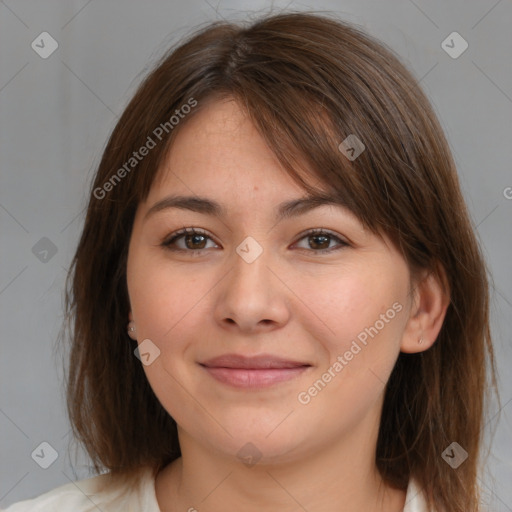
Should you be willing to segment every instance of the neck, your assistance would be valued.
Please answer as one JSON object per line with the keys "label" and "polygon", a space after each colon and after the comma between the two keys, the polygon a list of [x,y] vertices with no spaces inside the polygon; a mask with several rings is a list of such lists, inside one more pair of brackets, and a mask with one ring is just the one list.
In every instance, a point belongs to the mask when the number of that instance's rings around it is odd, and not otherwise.
{"label": "neck", "polygon": [[189,511],[232,512],[239,510],[258,512],[262,510],[279,510],[283,512],[290,512],[298,510],[321,510],[327,512],[352,512],[356,510],[366,510],[374,512],[402,511],[405,501],[405,492],[387,486],[381,478],[374,463],[377,428],[354,430],[351,435],[336,443],[324,443],[323,448],[316,446],[308,452],[301,452],[300,458],[289,456],[286,463],[281,457],[279,463],[267,460],[248,466],[237,460],[212,451],[197,442],[180,430],[180,445],[182,449],[182,456],[162,470],[157,477],[155,488],[161,512]]}

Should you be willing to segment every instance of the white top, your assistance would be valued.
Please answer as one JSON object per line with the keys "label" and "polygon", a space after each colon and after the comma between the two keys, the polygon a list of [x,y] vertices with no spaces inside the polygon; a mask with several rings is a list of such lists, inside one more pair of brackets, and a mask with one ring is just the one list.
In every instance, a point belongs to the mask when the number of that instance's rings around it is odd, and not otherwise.
{"label": "white top", "polygon": [[[105,484],[107,473],[63,485],[35,498],[14,503],[3,511],[8,512],[94,512],[100,510],[104,512],[161,512],[157,500],[155,490],[155,480],[149,467],[142,470],[139,486],[111,489],[104,489],[98,493],[98,489]],[[427,512],[426,504],[415,481],[411,479],[407,491],[404,512]]]}

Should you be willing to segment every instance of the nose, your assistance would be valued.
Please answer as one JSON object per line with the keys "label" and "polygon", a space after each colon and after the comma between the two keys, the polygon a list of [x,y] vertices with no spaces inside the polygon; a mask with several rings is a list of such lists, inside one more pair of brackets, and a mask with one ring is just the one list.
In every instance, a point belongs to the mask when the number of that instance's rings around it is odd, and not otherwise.
{"label": "nose", "polygon": [[219,284],[216,298],[215,315],[216,320],[225,329],[241,331],[248,333],[264,332],[281,327],[288,321],[290,314],[289,308],[291,291],[284,283],[277,264],[273,261],[268,251],[264,250],[252,263],[250,258],[245,259],[235,251],[230,259],[231,268]]}

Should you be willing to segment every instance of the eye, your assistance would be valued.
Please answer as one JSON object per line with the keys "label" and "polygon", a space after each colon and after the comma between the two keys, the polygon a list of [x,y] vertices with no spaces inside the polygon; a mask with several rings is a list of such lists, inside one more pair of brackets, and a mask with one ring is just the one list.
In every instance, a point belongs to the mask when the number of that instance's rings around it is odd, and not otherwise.
{"label": "eye", "polygon": [[[172,251],[181,252],[187,252],[193,254],[197,254],[206,248],[205,245],[207,239],[211,239],[206,233],[206,232],[198,228],[184,228],[174,233],[169,239],[163,241],[162,246]],[[178,241],[182,241],[186,247],[175,247]]]}
{"label": "eye", "polygon": [[[349,245],[349,244],[329,231],[321,228],[319,229],[312,229],[305,233],[299,240],[310,239],[308,244],[310,248],[306,248],[307,251],[319,254],[329,253],[343,248]],[[334,240],[338,242],[337,246],[329,248],[330,243]]]}
{"label": "eye", "polygon": [[[208,240],[212,241],[211,237],[202,229],[189,227],[181,229],[173,234],[160,245],[167,249],[176,252],[186,252],[192,255],[198,255],[206,249]],[[308,247],[302,250],[312,253],[323,254],[339,250],[349,245],[349,244],[336,235],[329,231],[321,228],[308,231],[302,235],[299,241],[309,239]],[[337,246],[329,247],[333,241],[337,241]]]}

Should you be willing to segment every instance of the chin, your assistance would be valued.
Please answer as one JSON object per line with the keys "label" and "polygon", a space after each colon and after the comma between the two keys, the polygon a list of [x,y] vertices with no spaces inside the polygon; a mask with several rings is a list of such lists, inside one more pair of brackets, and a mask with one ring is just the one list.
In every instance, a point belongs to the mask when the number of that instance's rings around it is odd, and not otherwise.
{"label": "chin", "polygon": [[284,429],[278,433],[279,427],[273,431],[269,430],[261,431],[249,428],[245,429],[227,428],[227,430],[233,434],[233,438],[226,435],[211,437],[211,433],[202,433],[203,439],[208,439],[211,449],[225,456],[231,457],[250,468],[254,465],[275,464],[285,463],[294,461],[301,457],[300,452],[304,456],[308,441],[302,437],[294,437],[297,433],[297,427],[290,431]]}

